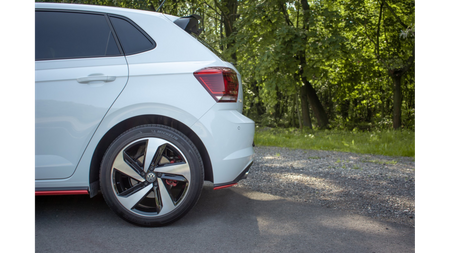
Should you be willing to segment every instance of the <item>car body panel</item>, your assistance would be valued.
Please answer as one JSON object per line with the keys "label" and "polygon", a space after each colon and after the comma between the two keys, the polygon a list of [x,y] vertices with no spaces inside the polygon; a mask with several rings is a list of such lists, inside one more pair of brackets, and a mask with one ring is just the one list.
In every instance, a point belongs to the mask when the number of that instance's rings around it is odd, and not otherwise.
{"label": "car body panel", "polygon": [[[107,94],[117,94],[108,105],[100,106],[102,115],[98,113],[96,121],[88,120],[72,123],[68,119],[65,123],[76,129],[81,129],[88,138],[81,142],[83,147],[73,151],[70,161],[73,174],[63,173],[57,176],[50,177],[50,170],[35,180],[35,189],[58,189],[65,188],[90,189],[90,171],[95,152],[102,138],[115,126],[135,117],[143,117],[151,115],[160,115],[184,124],[196,134],[206,149],[213,169],[213,180],[216,185],[231,182],[250,164],[253,158],[253,148],[254,122],[242,115],[243,103],[242,83],[239,73],[233,65],[222,60],[192,36],[173,23],[174,17],[152,12],[111,7],[85,5],[36,3],[36,8],[53,9],[81,10],[119,15],[127,17],[144,30],[156,43],[156,47],[149,51],[123,57],[129,74],[128,82],[123,74],[123,69],[116,73],[125,79],[121,90],[119,86],[113,91],[103,91]],[[193,75],[194,72],[207,67],[227,67],[235,70],[239,80],[239,88],[238,101],[231,103],[217,103]],[[40,91],[41,69],[42,62],[37,64],[36,81],[36,129],[44,121],[38,118],[45,114],[41,101],[40,96],[51,91]],[[36,130],[36,146],[45,145],[56,145],[51,131],[41,135],[41,130]],[[36,166],[51,159],[64,165],[66,161],[53,157],[41,157],[36,160]],[[85,108],[78,107],[73,114],[88,115],[94,113]],[[100,90],[108,85],[95,84],[94,87],[79,86],[84,89],[93,88]],[[81,132],[74,132],[71,138],[77,139]],[[42,153],[37,151],[36,155],[53,155]],[[91,108],[97,107],[84,101]],[[71,99],[66,97],[61,97],[61,100]],[[75,140],[68,139],[69,143]],[[47,142],[42,144],[37,142]]]}
{"label": "car body panel", "polygon": [[[128,79],[128,67],[124,56],[115,57],[38,61],[37,60],[35,76],[36,81],[35,104],[35,124],[36,144],[35,148],[36,162],[36,179],[59,179],[66,178],[73,174],[83,152],[101,120],[125,86]],[[87,83],[81,83],[76,80],[93,75],[101,75],[115,77],[114,81],[95,81]]]}

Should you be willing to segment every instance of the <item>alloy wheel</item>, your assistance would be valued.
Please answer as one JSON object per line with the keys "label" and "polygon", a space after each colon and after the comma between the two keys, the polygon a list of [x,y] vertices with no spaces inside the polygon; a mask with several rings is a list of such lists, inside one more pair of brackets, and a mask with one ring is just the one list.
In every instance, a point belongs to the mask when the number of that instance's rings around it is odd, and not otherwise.
{"label": "alloy wheel", "polygon": [[111,170],[111,185],[116,198],[121,205],[128,210],[140,216],[153,217],[165,215],[173,211],[182,203],[190,188],[191,172],[189,165],[183,153],[172,143],[160,138],[152,137],[150,138],[142,138],[134,141],[120,150],[114,160]]}

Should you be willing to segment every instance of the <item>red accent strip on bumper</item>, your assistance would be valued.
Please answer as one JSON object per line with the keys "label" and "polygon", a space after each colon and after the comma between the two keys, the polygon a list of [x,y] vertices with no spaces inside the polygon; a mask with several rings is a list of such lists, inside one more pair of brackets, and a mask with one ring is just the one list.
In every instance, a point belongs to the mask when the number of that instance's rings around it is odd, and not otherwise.
{"label": "red accent strip on bumper", "polygon": [[35,196],[52,195],[80,195],[89,194],[88,190],[67,190],[65,191],[35,191]]}
{"label": "red accent strip on bumper", "polygon": [[236,183],[231,183],[233,184],[226,185],[215,187],[214,186],[213,190],[216,190],[230,187],[238,184]]}

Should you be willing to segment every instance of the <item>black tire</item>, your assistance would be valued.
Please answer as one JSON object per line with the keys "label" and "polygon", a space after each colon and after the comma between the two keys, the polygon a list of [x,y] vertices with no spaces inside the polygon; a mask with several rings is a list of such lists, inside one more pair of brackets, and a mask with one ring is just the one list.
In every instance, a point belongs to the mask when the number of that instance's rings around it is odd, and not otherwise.
{"label": "black tire", "polygon": [[103,158],[100,170],[100,183],[101,191],[107,204],[115,213],[128,222],[141,226],[160,226],[169,224],[183,217],[196,203],[200,196],[203,185],[203,164],[199,152],[193,143],[182,133],[172,128],[160,125],[143,125],[131,129],[122,134],[110,145]]}

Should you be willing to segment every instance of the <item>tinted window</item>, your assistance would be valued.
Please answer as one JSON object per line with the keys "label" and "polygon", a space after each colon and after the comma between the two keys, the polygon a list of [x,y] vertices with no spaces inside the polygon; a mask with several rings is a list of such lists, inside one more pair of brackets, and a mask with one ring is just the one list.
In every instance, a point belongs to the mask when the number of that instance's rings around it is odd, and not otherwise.
{"label": "tinted window", "polygon": [[134,54],[146,51],[153,49],[156,45],[149,37],[145,35],[140,31],[134,25],[127,21],[123,19],[115,17],[111,17],[111,21],[119,39],[123,49],[126,55]]}
{"label": "tinted window", "polygon": [[94,57],[115,56],[120,55],[120,53],[110,28],[104,15],[89,14],[81,13],[57,12],[41,12],[36,12],[35,34],[36,38],[35,45],[36,60],[47,60],[54,59],[75,58]]}

